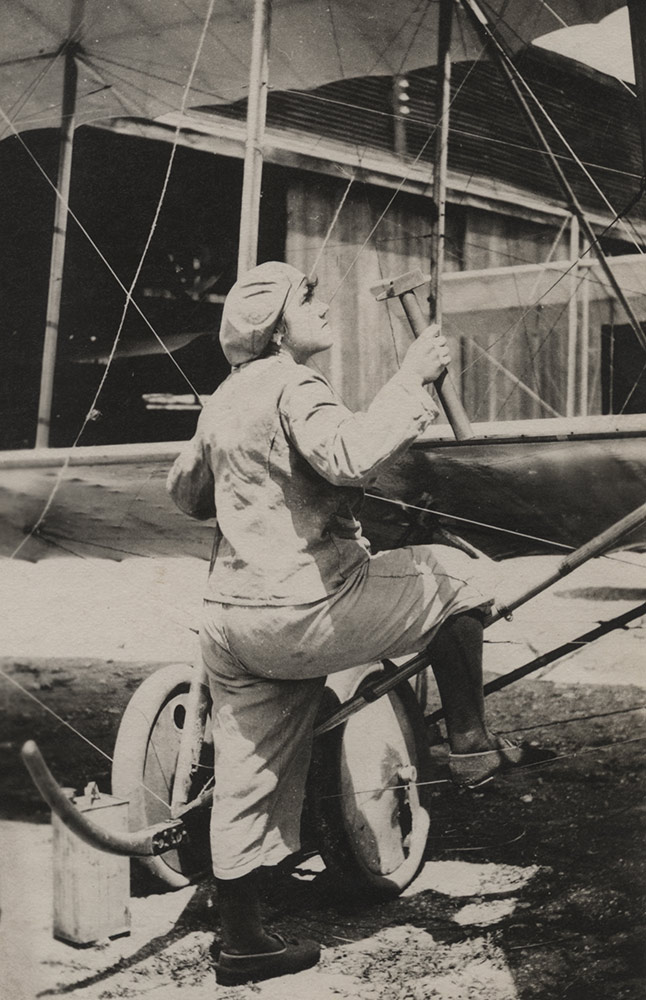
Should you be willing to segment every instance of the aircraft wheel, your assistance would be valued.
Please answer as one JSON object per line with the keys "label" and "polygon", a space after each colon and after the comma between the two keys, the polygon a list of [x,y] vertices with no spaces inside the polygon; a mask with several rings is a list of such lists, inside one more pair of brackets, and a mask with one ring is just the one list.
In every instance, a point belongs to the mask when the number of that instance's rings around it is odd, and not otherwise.
{"label": "aircraft wheel", "polygon": [[[343,891],[362,891],[384,897],[396,896],[413,881],[423,864],[430,821],[428,786],[418,784],[429,780],[431,763],[422,713],[409,684],[405,681],[386,695],[364,707],[340,726],[319,738],[315,749],[311,787],[320,852],[331,874]],[[359,685],[358,691],[374,676],[374,672]]]}
{"label": "aircraft wheel", "polygon": [[[188,664],[170,664],[159,669],[141,684],[126,707],[117,735],[112,770],[112,794],[129,800],[129,824],[131,831],[169,820],[172,791],[193,668]],[[152,858],[137,859],[154,878],[158,889],[177,889],[192,883],[210,868],[208,829],[208,810],[204,810],[196,829],[190,831],[190,842],[177,849]],[[213,776],[212,744],[205,742],[198,779],[192,792],[196,795]]]}

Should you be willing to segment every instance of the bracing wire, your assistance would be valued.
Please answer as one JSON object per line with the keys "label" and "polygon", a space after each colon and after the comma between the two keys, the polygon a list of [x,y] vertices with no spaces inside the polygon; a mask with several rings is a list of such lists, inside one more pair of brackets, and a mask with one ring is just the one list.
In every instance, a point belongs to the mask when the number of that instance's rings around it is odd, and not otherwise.
{"label": "bracing wire", "polygon": [[[520,316],[507,326],[493,342],[488,345],[490,349],[498,343],[511,335],[525,319],[528,314],[538,307],[543,300],[579,265],[592,249],[592,244],[590,244],[574,259],[569,264],[535,301],[522,312]],[[613,223],[609,223],[604,229],[596,238],[597,243],[601,240]],[[469,365],[466,370],[473,365]]]}
{"label": "bracing wire", "polygon": [[[645,253],[633,235],[629,233],[623,222],[622,213],[617,214],[614,208],[602,190],[582,162],[537,96],[518,68],[514,66],[516,78],[532,101],[560,139],[570,155],[571,159],[582,171],[609,209],[615,215],[614,224],[618,221],[622,221],[622,227],[626,230],[626,234],[639,253]],[[552,14],[556,16],[554,11],[545,1],[541,0],[542,5]],[[486,0],[480,0],[487,12],[492,16],[490,8]],[[505,46],[503,46],[507,60],[512,61]],[[524,41],[518,33],[513,32],[520,41]]]}
{"label": "bracing wire", "polygon": [[314,276],[322,256],[326,249],[330,238],[342,211],[355,179],[353,174],[350,178],[336,209],[325,236],[319,247],[314,263],[309,273]]}
{"label": "bracing wire", "polygon": [[[541,353],[546,343],[553,337],[559,323],[568,308],[569,304],[567,301],[557,314],[548,330],[539,343],[534,351],[530,353],[529,362],[532,366]],[[500,414],[511,397],[512,389],[501,403],[498,412]],[[583,275],[578,279],[577,290],[585,279]]]}
{"label": "bracing wire", "polygon": [[[560,242],[568,222],[567,215],[563,220],[553,240],[548,254],[544,264],[548,265],[552,259]],[[511,348],[513,338],[520,328],[521,323],[526,331],[525,321],[527,314],[525,313],[520,318],[517,326],[511,331],[511,335],[506,339],[501,359],[505,357]],[[533,302],[543,273],[542,269],[538,274],[527,299]],[[490,363],[495,365],[495,361],[489,353],[488,348],[485,352],[483,347],[474,340],[474,346],[486,355]],[[560,415],[539,396],[538,400],[542,406],[552,412],[553,417]],[[530,363],[534,372],[536,384],[537,382],[534,361],[539,352],[535,352],[530,358]],[[533,390],[521,383],[519,387],[533,395]],[[462,374],[467,373],[465,368]]]}
{"label": "bracing wire", "polygon": [[[47,61],[45,65],[15,102],[9,109],[10,116],[15,117],[28,101],[33,94],[38,90],[46,78],[65,55],[71,45],[77,43],[82,34],[87,22],[85,13],[76,25],[74,33],[68,37],[51,58],[46,54],[39,56]],[[7,130],[6,128],[0,135],[0,139],[4,138]]]}
{"label": "bracing wire", "polygon": [[[333,221],[333,223],[334,223],[338,217],[338,210],[336,215]],[[114,351],[116,348],[116,342],[115,345],[113,346],[112,357],[114,353]],[[132,289],[129,289],[131,290],[126,293],[129,295],[130,295],[132,291]],[[329,235],[331,231],[331,228],[330,230],[327,237],[329,240]],[[345,195],[343,200],[345,200],[345,198],[347,195],[347,190]],[[158,337],[157,339],[161,341],[162,340]],[[5,118],[5,120],[7,120],[6,116],[4,116]],[[12,681],[13,683],[13,678],[10,678]],[[174,360],[176,359],[172,358],[173,361],[176,361]],[[192,386],[190,387],[195,391]],[[413,506],[411,505],[404,505],[407,506]],[[31,695],[30,692],[26,692],[29,693],[31,697]],[[42,706],[46,708],[48,707],[46,706]],[[64,719],[59,721],[63,721],[64,723]],[[66,723],[64,724],[68,725],[70,724]],[[119,335],[120,334],[117,334],[117,338]],[[380,499],[385,499],[383,498],[377,498]],[[339,208],[339,212],[340,210],[340,209],[341,205]],[[107,368],[106,370],[106,375],[107,373]],[[100,751],[98,751],[102,753],[104,752]],[[78,220],[76,220],[77,222],[78,224]],[[168,352],[169,354],[170,356],[170,352]],[[417,509],[421,509],[423,508],[419,508]],[[530,537],[532,536],[528,536],[526,537]],[[89,740],[86,742],[90,742]],[[600,748],[596,748],[594,749],[598,749]],[[10,121],[9,124],[11,125]],[[51,713],[54,714],[55,716],[55,713]],[[387,211],[387,210],[388,209],[384,210]],[[126,289],[123,290],[126,291]],[[157,336],[156,333],[155,336]],[[105,753],[104,756],[106,756]],[[77,440],[78,442],[78,437]],[[552,544],[554,543],[549,543]],[[69,727],[72,728],[74,727]],[[178,365],[177,367],[179,367]],[[520,534],[519,532],[518,534]],[[80,733],[79,735],[81,735]],[[85,738],[84,736],[83,738]],[[349,188],[348,189],[349,191]],[[384,213],[385,215],[385,212]],[[374,230],[373,231],[374,233]],[[152,233],[151,234],[152,236]],[[365,247],[365,244],[364,245]],[[154,334],[154,331],[153,332]],[[180,370],[181,372],[181,369]],[[197,393],[196,394],[197,396]],[[85,424],[84,425],[85,427]],[[76,445],[76,442],[75,443]]]}
{"label": "bracing wire", "polygon": [[574,546],[568,544],[556,542],[542,537],[510,529],[469,518],[459,516],[437,509],[422,506],[367,492],[365,497],[403,509],[413,510],[447,519],[474,527],[525,539],[525,540],[537,542],[543,545],[552,546],[569,551],[574,551]]}
{"label": "bracing wire", "polygon": [[626,397],[619,413],[624,413],[629,403],[636,391],[646,372],[646,362],[645,362]]}
{"label": "bracing wire", "polygon": [[552,117],[545,108],[519,70],[516,70],[519,80],[527,94],[566,148],[573,161],[582,171],[608,209],[612,212],[614,217],[611,226],[619,222],[624,230],[627,237],[634,246],[638,253],[643,255],[645,251],[625,223],[623,217],[624,212],[618,212],[607,197],[604,192],[571,145]]}
{"label": "bracing wire", "polygon": [[[366,492],[365,496],[373,500],[392,505],[405,510],[414,510],[421,513],[430,514],[439,518],[473,527],[530,541],[536,542],[542,545],[559,549],[569,552],[575,551],[575,546],[501,526],[479,521],[473,518],[464,517],[445,511],[379,495],[374,493]],[[605,553],[599,558],[632,566],[636,565],[631,561],[611,553]]]}
{"label": "bracing wire", "polygon": [[[132,300],[132,295],[154,233],[169,181],[177,145],[180,127],[178,125],[162,189],[149,234],[131,285],[126,291],[126,297],[120,323],[112,347],[103,377],[81,428],[60,469],[44,508],[36,523],[14,551],[10,558],[14,558],[26,542],[41,526],[51,506],[71,460],[72,451],[76,446],[95,406],[104,383],[120,337],[128,306]],[[210,0],[204,24],[184,90],[182,102],[182,112],[185,107],[213,11],[215,0]],[[24,691],[27,695],[40,703],[45,710],[49,712],[78,736],[110,761],[109,756],[78,730],[59,716],[4,671],[0,671],[9,681]],[[162,803],[163,799],[150,789],[145,789]],[[13,129],[13,125],[1,109],[0,111]],[[190,385],[198,400],[197,391]],[[160,342],[161,338],[153,331]],[[142,781],[142,787],[146,787]],[[65,208],[70,211],[69,206]]]}
{"label": "bracing wire", "polygon": [[[344,282],[354,268],[396,199],[401,192],[412,171],[422,158],[426,150],[436,134],[441,118],[430,131],[426,139],[418,152],[411,162],[384,208],[375,222],[342,276],[336,288],[330,296],[330,303],[334,300]],[[472,63],[456,91],[451,98],[450,107],[452,106],[484,53],[484,45],[477,59]]]}
{"label": "bracing wire", "polygon": [[[19,682],[0,666],[0,675],[22,693],[33,701],[43,710],[55,719],[60,725],[64,726],[83,742],[111,764],[113,763],[113,758],[87,736],[35,695],[24,685]],[[170,804],[143,782],[139,780],[138,785],[156,799],[170,811]]]}
{"label": "bracing wire", "polygon": [[[112,266],[75,213],[69,205],[65,204],[66,211],[76,224],[100,259],[123,292],[128,296],[128,288],[121,280]],[[199,394],[188,377],[167,347],[163,339],[157,332],[146,315],[133,298],[129,303],[135,310],[158,342],[189,386],[193,394],[199,398]],[[18,141],[23,147],[25,151],[54,192],[57,198],[62,201],[62,197],[55,184],[48,176],[45,171],[5,113],[4,109],[0,106],[0,115],[10,126]]]}
{"label": "bracing wire", "polygon": [[[590,747],[583,747],[571,753],[559,754],[549,760],[520,766],[504,773],[504,777],[521,776],[526,772],[545,768],[566,760],[571,760],[593,753],[609,751],[625,745],[646,741],[646,736],[638,736]],[[335,800],[353,798],[360,796],[381,796],[386,792],[393,792],[397,790],[406,790],[409,786],[419,787],[453,785],[452,781],[448,778],[440,778],[421,781],[416,780],[403,783],[394,783],[370,788],[354,789],[337,793],[329,793],[320,796],[321,800]]]}
{"label": "bracing wire", "polygon": [[19,682],[6,671],[0,667],[0,673],[2,677],[19,690],[55,719],[60,724],[66,727],[107,761],[112,762],[112,758],[105,751],[77,729],[67,720],[62,717],[49,706],[35,695],[24,685]]}
{"label": "bracing wire", "polygon": [[[61,466],[44,507],[36,522],[19,544],[9,558],[15,558],[34,533],[38,531],[49,511],[68,469],[72,454],[82,435],[100,396],[114,358],[129,307],[133,300],[132,297],[150,246],[164,201],[177,149],[180,126],[177,125],[175,135],[160,195],[150,229],[134,275],[129,287],[125,289],[126,295],[119,325],[98,387],[78,433]],[[192,82],[199,60],[212,14],[215,0],[210,0],[209,6],[193,62],[187,80],[182,99],[181,112],[185,109]],[[179,365],[176,365],[190,384],[195,396],[199,401],[199,394]]]}
{"label": "bracing wire", "polygon": [[[54,67],[64,54],[66,46],[64,46],[56,54],[54,58],[46,62],[41,71],[34,79],[30,85],[9,109],[9,114],[14,117],[19,113],[21,108],[25,106],[29,99],[38,89]],[[0,140],[5,137],[9,130],[6,126],[0,134]]]}
{"label": "bracing wire", "polygon": [[560,27],[569,27],[568,23],[560,16],[546,0],[539,0],[540,5],[550,13],[558,23]]}

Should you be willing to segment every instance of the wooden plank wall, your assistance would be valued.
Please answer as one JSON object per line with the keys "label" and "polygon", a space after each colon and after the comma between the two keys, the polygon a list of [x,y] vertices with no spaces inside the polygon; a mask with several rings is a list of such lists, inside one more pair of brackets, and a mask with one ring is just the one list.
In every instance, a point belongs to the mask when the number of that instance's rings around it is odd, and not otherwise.
{"label": "wooden plank wall", "polygon": [[[377,303],[369,291],[372,284],[418,266],[427,274],[430,223],[427,199],[380,188],[356,182],[347,191],[347,181],[293,172],[287,191],[286,260],[308,272],[315,267],[322,295],[331,301],[330,318],[339,338],[331,351],[314,360],[350,408],[365,409],[381,386],[396,372],[412,337],[399,305]],[[484,306],[483,311],[446,314],[443,329],[449,338],[454,360],[452,376],[472,421],[547,418],[566,414],[568,317],[567,304],[549,306],[540,303],[497,311]],[[567,225],[560,231],[556,224],[546,225],[475,208],[448,205],[446,270],[475,270],[568,259],[569,237]],[[601,413],[600,334],[602,324],[611,322],[611,301],[590,302],[587,405],[580,398],[581,357],[577,364],[577,413]],[[513,383],[503,371],[495,367],[475,345],[483,347],[500,365],[517,375],[547,406]],[[320,251],[343,199],[343,204],[320,258]],[[583,299],[583,274],[576,293]],[[579,303],[579,322],[584,307]]]}
{"label": "wooden plank wall", "polygon": [[[463,392],[472,420],[507,420],[540,418],[556,415],[517,386],[474,346],[479,344],[500,364],[517,376],[538,396],[561,415],[565,413],[567,340],[567,310],[560,307],[545,309],[540,304],[536,307],[499,310],[484,309],[481,314],[447,316],[447,327],[456,338],[462,333]],[[466,218],[463,257],[465,271],[540,263],[548,259],[562,259],[568,256],[567,229],[560,235],[555,227],[469,207]]]}
{"label": "wooden plank wall", "polygon": [[[330,320],[338,332],[338,341],[329,353],[314,360],[351,409],[365,408],[378,390],[396,371],[413,338],[399,304],[378,303],[370,292],[371,285],[419,266],[428,273],[428,237],[430,225],[426,200],[408,195],[399,194],[389,207],[393,192],[356,183],[351,187],[316,268],[321,294],[331,299]],[[347,189],[347,182],[296,175],[288,193],[287,261],[307,272],[314,266],[337,209]],[[427,291],[422,290],[421,305]]]}

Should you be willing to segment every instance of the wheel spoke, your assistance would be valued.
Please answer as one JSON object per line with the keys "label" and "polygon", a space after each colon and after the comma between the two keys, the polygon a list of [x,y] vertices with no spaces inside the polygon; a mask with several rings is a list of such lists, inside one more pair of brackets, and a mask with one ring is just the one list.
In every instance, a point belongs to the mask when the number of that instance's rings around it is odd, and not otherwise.
{"label": "wheel spoke", "polygon": [[[130,825],[133,830],[169,819],[170,804],[185,716],[185,709],[193,670],[187,665],[170,665],[159,670],[145,681],[135,693],[124,714],[115,746],[113,773],[113,792],[129,800]],[[168,884],[177,887],[187,883],[193,875],[205,868],[205,852],[199,848],[208,847],[208,831],[203,831],[207,845],[192,844],[145,861],[146,867]],[[198,793],[212,779],[213,771],[205,762],[199,770],[194,793]]]}

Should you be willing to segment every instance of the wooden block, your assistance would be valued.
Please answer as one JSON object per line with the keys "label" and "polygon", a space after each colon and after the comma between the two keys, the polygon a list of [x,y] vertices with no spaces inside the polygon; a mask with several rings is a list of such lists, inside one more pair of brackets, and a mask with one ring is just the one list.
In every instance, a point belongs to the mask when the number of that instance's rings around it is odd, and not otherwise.
{"label": "wooden block", "polygon": [[[53,937],[77,944],[89,944],[130,932],[130,864],[128,858],[100,851],[82,841],[53,813],[52,818],[53,842],[54,903],[53,924]],[[98,792],[95,785],[88,785],[83,796],[74,798],[75,805],[96,824],[108,830],[124,832],[128,829],[128,802]]]}

